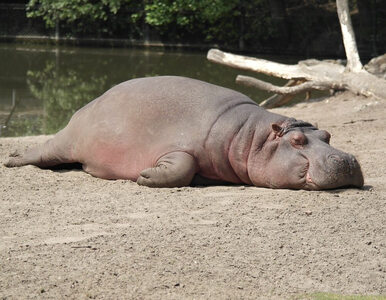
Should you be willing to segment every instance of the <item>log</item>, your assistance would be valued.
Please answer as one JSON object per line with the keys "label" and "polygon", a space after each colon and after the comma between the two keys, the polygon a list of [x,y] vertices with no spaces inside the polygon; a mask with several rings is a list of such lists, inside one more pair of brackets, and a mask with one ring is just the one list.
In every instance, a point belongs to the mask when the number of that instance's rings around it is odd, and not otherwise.
{"label": "log", "polygon": [[252,77],[240,75],[238,75],[236,79],[236,83],[240,83],[247,86],[254,87],[267,91],[272,92],[277,94],[290,95],[295,95],[299,93],[306,92],[314,89],[319,90],[328,90],[336,87],[333,82],[317,82],[309,81],[302,83],[298,85],[292,86],[279,87],[264,81],[262,81]]}
{"label": "log", "polygon": [[[217,49],[210,49],[207,56],[210,61],[239,69],[252,71],[287,79],[304,80],[314,82],[307,87],[314,85],[315,87],[326,86],[330,86],[331,88],[341,90],[341,89],[348,90],[356,94],[360,94],[366,96],[373,96],[378,99],[386,99],[386,80],[379,78],[374,75],[369,73],[363,69],[358,72],[348,72],[344,66],[328,61],[320,61],[315,59],[302,61],[295,65],[290,65],[278,63],[256,58],[227,53]],[[244,83],[242,79],[239,83]]]}
{"label": "log", "polygon": [[343,73],[346,68],[342,65],[327,61],[321,61],[313,59],[301,61],[296,65],[291,65],[279,63],[261,59],[228,53],[217,49],[210,49],[207,55],[207,60],[231,67],[244,70],[252,71],[286,79],[296,79],[314,81],[324,81],[329,80],[333,77],[335,77],[337,73]]}
{"label": "log", "polygon": [[[236,78],[236,82],[242,84],[255,87],[278,94],[286,95],[290,96],[302,92],[308,92],[313,89],[322,90],[348,90],[356,94],[360,94],[366,96],[372,96],[378,99],[386,100],[386,80],[382,78],[383,76],[378,77],[366,71],[366,69],[379,71],[373,73],[381,73],[386,65],[384,56],[380,57],[376,62],[364,68],[360,60],[355,39],[354,31],[352,27],[348,4],[348,0],[336,0],[337,12],[341,26],[342,34],[347,60],[346,66],[332,61],[321,61],[314,59],[300,61],[295,65],[282,64],[262,59],[228,53],[215,49],[209,50],[207,57],[209,61],[244,70],[252,71],[291,80],[294,82],[302,82],[301,84],[294,86],[279,87],[255,78],[240,75]],[[270,107],[285,103],[290,97],[272,97],[263,102],[263,105]]]}
{"label": "log", "polygon": [[276,93],[275,95],[261,102],[260,106],[267,108],[273,108],[282,106],[290,102],[295,96],[297,94],[304,92],[306,92],[306,96],[305,100],[309,100],[311,90],[322,90],[343,89],[340,87],[336,86],[332,83],[333,84],[320,83],[308,81],[304,82],[299,80],[291,80],[283,87],[276,86],[266,82],[257,79],[252,77],[247,76],[237,75],[236,82],[247,86],[254,87],[270,92]]}
{"label": "log", "polygon": [[[286,104],[290,102],[295,96],[296,95],[291,95],[275,94],[261,102],[259,105],[266,108],[272,108],[281,106]],[[305,81],[292,80],[291,78],[284,86],[284,87],[288,87],[295,86],[304,82]],[[307,97],[309,93],[307,93],[306,99]]]}
{"label": "log", "polygon": [[250,57],[242,56],[224,52],[217,49],[210,49],[207,55],[207,59],[210,61],[221,64],[231,67],[239,69],[252,71],[262,73],[269,75],[283,78],[287,79],[298,78],[307,78],[307,74],[303,73],[296,65],[289,65],[273,62],[267,60]]}
{"label": "log", "polygon": [[383,54],[383,55],[373,58],[367,63],[364,67],[368,72],[375,75],[380,78],[386,79],[386,54]]}

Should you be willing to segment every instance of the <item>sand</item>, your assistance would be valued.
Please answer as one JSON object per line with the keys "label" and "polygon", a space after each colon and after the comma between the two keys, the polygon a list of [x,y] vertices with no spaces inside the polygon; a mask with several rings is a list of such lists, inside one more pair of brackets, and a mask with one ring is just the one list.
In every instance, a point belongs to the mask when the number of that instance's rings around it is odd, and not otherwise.
{"label": "sand", "polygon": [[[278,190],[244,186],[224,186],[153,189],[139,186],[135,183],[121,180],[111,181],[94,178],[80,170],[44,170],[31,166],[10,169],[0,166],[0,296],[4,299],[87,299],[260,299],[288,299],[318,292],[378,295],[386,292],[386,102],[356,96],[347,93],[319,101],[299,104],[293,107],[273,110],[279,113],[309,121],[332,133],[331,145],[355,155],[361,163],[365,178],[364,189],[343,189],[317,192],[313,191]],[[0,161],[4,162],[13,150],[26,148],[47,140],[47,136],[0,138]]]}

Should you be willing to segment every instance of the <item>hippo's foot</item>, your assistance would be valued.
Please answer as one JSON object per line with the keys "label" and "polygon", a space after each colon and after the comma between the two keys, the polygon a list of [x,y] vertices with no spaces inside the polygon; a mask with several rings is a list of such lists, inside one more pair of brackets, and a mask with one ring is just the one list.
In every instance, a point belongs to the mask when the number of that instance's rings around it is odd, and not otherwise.
{"label": "hippo's foot", "polygon": [[17,151],[12,152],[9,156],[9,157],[8,161],[4,163],[4,166],[9,167],[17,167],[22,166],[26,164],[23,158],[23,157],[20,152],[16,150]]}
{"label": "hippo's foot", "polygon": [[52,139],[39,146],[29,149],[22,154],[17,151],[11,153],[8,161],[4,165],[7,167],[18,167],[28,165],[34,165],[42,168],[51,167],[59,164],[70,163],[75,162],[71,159],[67,158],[66,151],[63,151],[57,144],[55,139]]}
{"label": "hippo's foot", "polygon": [[155,167],[143,170],[137,180],[138,185],[143,185],[151,187],[177,187],[186,186],[190,184],[197,170],[197,165],[194,158],[190,154],[183,152],[173,152],[167,154],[159,159]]}

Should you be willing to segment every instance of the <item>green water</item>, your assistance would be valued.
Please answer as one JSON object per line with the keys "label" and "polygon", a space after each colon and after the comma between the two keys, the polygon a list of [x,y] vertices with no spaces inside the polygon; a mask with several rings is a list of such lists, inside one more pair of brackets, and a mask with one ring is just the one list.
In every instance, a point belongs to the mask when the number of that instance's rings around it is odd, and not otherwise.
{"label": "green water", "polygon": [[[60,47],[13,44],[0,44],[0,136],[17,136],[47,134],[52,134],[65,126],[74,112],[116,84],[133,78],[162,75],[175,75],[191,77],[240,91],[259,103],[270,95],[256,89],[243,87],[235,84],[236,74],[257,75],[248,72],[236,70],[209,62],[206,58],[206,53],[158,51],[154,50]],[[260,75],[259,78],[278,84],[283,84],[283,81]]]}

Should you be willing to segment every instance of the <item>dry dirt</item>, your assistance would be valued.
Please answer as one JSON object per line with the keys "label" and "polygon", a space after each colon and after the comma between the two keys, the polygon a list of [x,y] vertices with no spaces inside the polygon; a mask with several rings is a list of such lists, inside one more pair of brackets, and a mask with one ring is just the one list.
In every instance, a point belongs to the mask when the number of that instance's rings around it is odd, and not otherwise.
{"label": "dry dirt", "polygon": [[[316,292],[330,292],[342,294],[386,294],[386,102],[344,94],[321,101],[297,105],[293,107],[273,110],[279,113],[310,121],[333,134],[331,144],[358,157],[365,175],[365,187],[361,189],[344,189],[318,192],[268,189],[245,186],[192,187],[168,189],[149,189],[128,181],[110,181],[98,179],[78,170],[57,171],[45,170],[30,166],[11,169],[0,166],[0,296],[4,299],[64,298],[129,299],[228,299],[244,298],[283,299]],[[46,136],[0,139],[0,159],[3,163],[11,151],[28,147],[46,140]]]}

